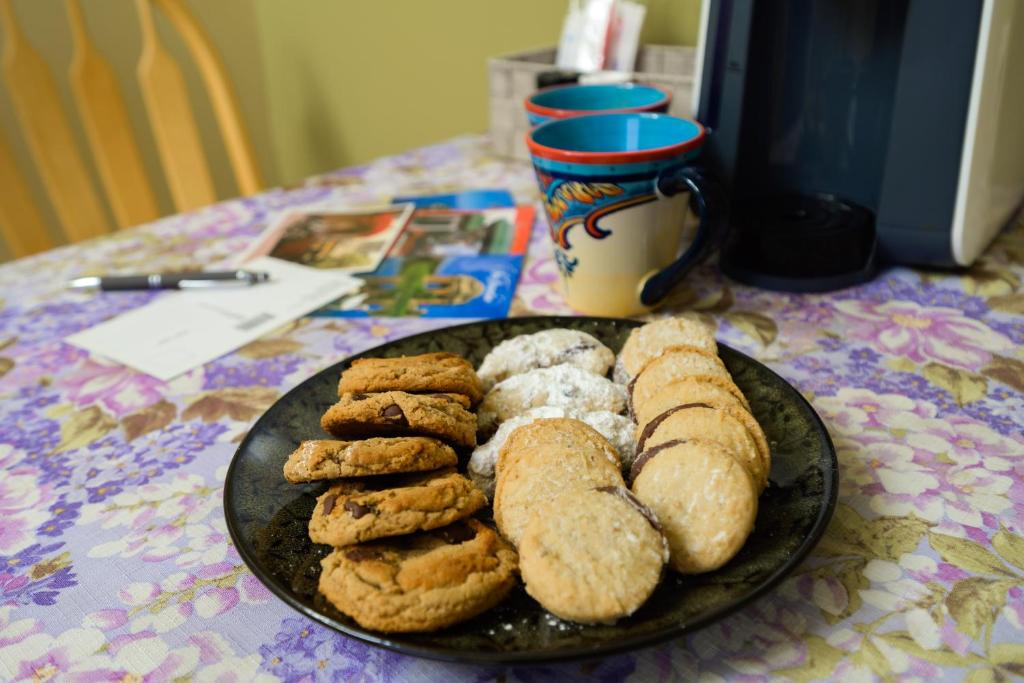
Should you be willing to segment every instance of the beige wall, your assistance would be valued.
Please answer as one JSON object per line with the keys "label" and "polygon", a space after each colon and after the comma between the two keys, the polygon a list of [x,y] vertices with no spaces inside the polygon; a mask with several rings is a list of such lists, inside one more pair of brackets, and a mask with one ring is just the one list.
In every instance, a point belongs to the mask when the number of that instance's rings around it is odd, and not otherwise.
{"label": "beige wall", "polygon": [[[268,184],[290,183],[313,174],[464,133],[487,129],[486,58],[556,42],[568,0],[186,0],[219,48],[236,89]],[[172,211],[133,72],[140,48],[137,14],[131,0],[81,0],[92,37],[118,73],[144,159],[163,211]],[[87,152],[65,78],[72,48],[63,3],[56,0],[13,0],[12,5],[30,41],[48,62],[57,79],[66,108],[79,135],[80,151]],[[209,155],[219,196],[233,196],[235,189],[205,94],[185,51],[165,20],[157,16],[163,39],[185,69],[191,95]],[[649,0],[643,42],[667,44],[691,44],[695,41],[699,0]],[[0,84],[0,131],[9,140],[22,169],[32,169],[6,90]],[[57,226],[41,187],[31,170],[27,174],[35,197],[54,230]]]}

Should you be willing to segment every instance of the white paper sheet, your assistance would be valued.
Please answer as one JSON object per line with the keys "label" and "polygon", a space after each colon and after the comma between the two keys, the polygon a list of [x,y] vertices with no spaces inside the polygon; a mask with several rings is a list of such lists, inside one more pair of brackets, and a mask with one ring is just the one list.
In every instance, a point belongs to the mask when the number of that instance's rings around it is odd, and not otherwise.
{"label": "white paper sheet", "polygon": [[[359,288],[361,281],[349,275],[301,266],[269,257],[262,257],[245,264],[248,270],[270,272],[271,281],[249,287],[171,292],[151,303],[66,338],[66,342],[146,373],[161,380],[168,380],[230,352],[295,319]],[[119,296],[116,291],[101,296]]]}

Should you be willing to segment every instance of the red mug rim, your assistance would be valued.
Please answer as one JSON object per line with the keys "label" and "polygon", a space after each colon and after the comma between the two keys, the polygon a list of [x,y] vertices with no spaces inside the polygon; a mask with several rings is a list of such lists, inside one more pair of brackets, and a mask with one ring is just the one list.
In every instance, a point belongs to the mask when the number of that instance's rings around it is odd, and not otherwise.
{"label": "red mug rim", "polygon": [[[560,123],[566,119],[556,119],[543,124],[526,133],[526,142],[531,155],[544,159],[567,163],[590,164],[620,164],[664,160],[683,154],[701,146],[706,135],[706,128],[700,123],[690,119],[684,119],[699,128],[697,135],[681,142],[661,147],[642,150],[613,152],[565,150],[541,144],[532,139],[535,132],[544,127]],[[642,117],[661,117],[678,118],[663,114],[644,113]],[[620,112],[603,112],[599,114],[591,114],[586,116],[602,116]],[[623,112],[627,114],[635,114],[635,112]]]}
{"label": "red mug rim", "polygon": [[651,112],[662,107],[667,107],[671,105],[672,93],[663,87],[652,84],[642,83],[631,84],[652,88],[662,93],[662,99],[648,105],[611,109],[589,110],[565,109],[545,106],[533,103],[532,99],[538,95],[552,91],[581,86],[586,84],[571,84],[550,86],[537,91],[526,97],[524,101],[525,108],[529,113],[550,118],[560,119],[586,115],[617,113]]}

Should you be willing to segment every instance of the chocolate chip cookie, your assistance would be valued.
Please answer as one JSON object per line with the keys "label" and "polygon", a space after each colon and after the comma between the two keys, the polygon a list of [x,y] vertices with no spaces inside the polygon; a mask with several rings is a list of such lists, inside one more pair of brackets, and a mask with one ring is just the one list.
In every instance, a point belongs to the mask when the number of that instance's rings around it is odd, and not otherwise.
{"label": "chocolate chip cookie", "polygon": [[476,616],[502,601],[515,584],[516,552],[492,530],[477,520],[470,519],[431,531],[338,549],[322,560],[319,590],[337,609],[355,619],[362,627],[384,632],[415,632],[436,630]]}
{"label": "chocolate chip cookie", "polygon": [[309,525],[309,536],[313,541],[338,547],[373,539],[440,527],[469,516],[486,504],[486,497],[469,480],[450,467],[431,473],[377,478],[355,482],[343,482],[333,486],[318,498]]}
{"label": "chocolate chip cookie", "polygon": [[322,416],[321,423],[324,430],[339,438],[358,438],[376,436],[393,436],[418,435],[434,437],[462,446],[474,446],[476,442],[476,416],[465,409],[457,402],[441,397],[414,394],[398,391],[367,394],[347,393]]}
{"label": "chocolate chip cookie", "polygon": [[483,392],[479,378],[470,363],[457,354],[438,352],[394,358],[372,358],[355,360],[341,375],[338,390],[339,396],[349,393],[374,393],[396,391],[431,394],[442,393],[453,393],[467,396],[473,406],[481,400]]}
{"label": "chocolate chip cookie", "polygon": [[539,508],[524,529],[519,549],[521,572],[527,592],[549,611],[562,618],[585,623],[610,622],[633,613],[647,600],[657,586],[669,554],[668,545],[655,516],[623,487],[604,486],[566,492]]}
{"label": "chocolate chip cookie", "polygon": [[511,376],[525,373],[534,369],[566,364],[603,376],[607,374],[615,359],[613,352],[590,334],[576,330],[557,328],[530,334],[520,335],[504,341],[495,346],[479,366],[478,374],[486,391],[495,384]]}
{"label": "chocolate chip cookie", "polygon": [[373,438],[360,441],[313,440],[305,441],[290,455],[283,468],[285,479],[294,483],[351,477],[359,477],[395,473],[428,471],[457,464],[457,456],[451,447],[435,439],[424,437],[396,437],[392,438]]}
{"label": "chocolate chip cookie", "polygon": [[757,512],[758,497],[754,482],[747,470],[723,446],[707,441],[668,441],[643,451],[633,466],[637,474],[632,485],[633,494],[655,513],[667,536],[670,549],[670,566],[681,574],[693,574],[711,571],[724,565],[738,552],[753,528]]}
{"label": "chocolate chip cookie", "polygon": [[[442,399],[457,403],[467,410],[472,409],[472,404],[468,396],[454,393],[423,393],[418,395]],[[347,392],[339,395],[339,400],[347,402],[361,400],[365,400],[375,394],[363,392]]]}

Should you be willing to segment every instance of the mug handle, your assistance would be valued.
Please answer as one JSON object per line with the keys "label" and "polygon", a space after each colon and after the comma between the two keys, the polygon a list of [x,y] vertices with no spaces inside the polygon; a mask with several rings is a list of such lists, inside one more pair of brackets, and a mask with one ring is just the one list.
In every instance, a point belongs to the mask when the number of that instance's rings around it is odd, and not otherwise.
{"label": "mug handle", "polygon": [[724,220],[720,188],[715,182],[703,174],[700,169],[690,166],[671,170],[658,177],[655,184],[659,196],[670,197],[683,192],[690,192],[691,205],[695,207],[699,222],[693,242],[680,257],[663,269],[648,277],[641,288],[640,299],[643,306],[652,306],[662,299],[707,253],[721,231]]}

